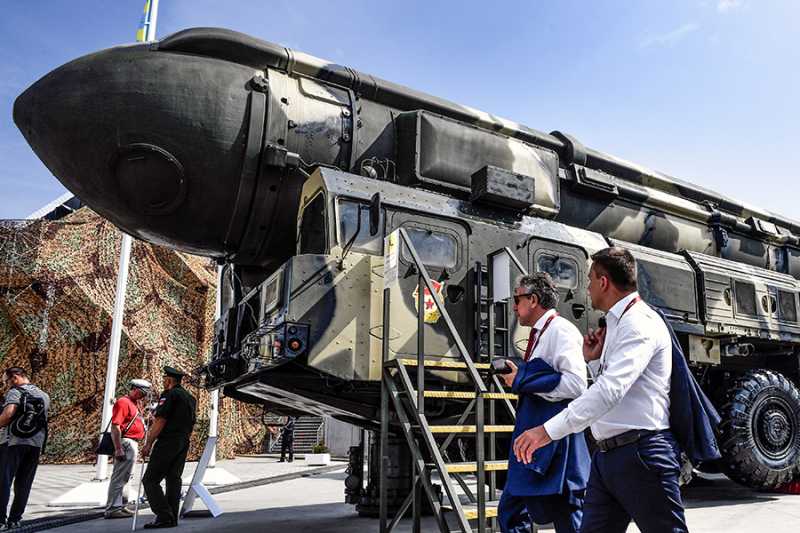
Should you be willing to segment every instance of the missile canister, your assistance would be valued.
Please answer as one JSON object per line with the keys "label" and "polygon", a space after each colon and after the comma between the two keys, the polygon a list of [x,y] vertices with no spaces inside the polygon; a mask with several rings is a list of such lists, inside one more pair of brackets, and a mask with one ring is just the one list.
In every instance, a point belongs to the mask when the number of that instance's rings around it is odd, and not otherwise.
{"label": "missile canister", "polygon": [[15,102],[14,119],[31,146],[59,180],[92,208],[130,234],[145,240],[245,265],[278,265],[294,253],[294,229],[303,169],[320,164],[413,187],[429,188],[468,198],[474,191],[472,176],[488,165],[533,179],[531,199],[519,211],[591,230],[606,236],[667,251],[690,250],[800,276],[800,223],[730,200],[718,194],[585,147],[573,137],[559,132],[545,133],[289,49],[228,30],[199,28],[178,32],[158,42],[111,48],[77,59],[51,72],[26,90]]}

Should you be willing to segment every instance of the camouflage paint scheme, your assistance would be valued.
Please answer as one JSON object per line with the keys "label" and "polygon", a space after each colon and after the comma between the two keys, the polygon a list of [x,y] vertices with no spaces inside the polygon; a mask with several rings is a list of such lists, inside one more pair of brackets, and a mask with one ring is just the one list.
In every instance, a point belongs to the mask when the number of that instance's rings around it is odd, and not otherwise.
{"label": "camouflage paint scheme", "polygon": [[[241,264],[274,268],[294,254],[294,246],[284,229],[293,225],[304,176],[286,170],[286,152],[296,154],[306,165],[326,165],[403,184],[437,188],[455,196],[468,192],[470,176],[487,163],[536,178],[536,200],[528,212],[625,241],[672,252],[691,250],[800,276],[800,223],[751,207],[702,188],[588,148],[566,134],[543,132],[229,30],[199,28],[181,31],[155,43],[116,47],[77,59],[44,76],[16,99],[14,119],[37,154],[69,189],[118,226],[141,239]],[[128,162],[144,160],[151,179],[144,182]],[[391,160],[388,172],[374,172],[374,160]]]}

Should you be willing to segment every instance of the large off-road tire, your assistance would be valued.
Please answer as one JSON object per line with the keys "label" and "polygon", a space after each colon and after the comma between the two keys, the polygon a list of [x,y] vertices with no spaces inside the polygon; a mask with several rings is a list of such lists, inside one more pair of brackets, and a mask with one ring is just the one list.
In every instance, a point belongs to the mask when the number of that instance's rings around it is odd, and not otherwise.
{"label": "large off-road tire", "polygon": [[772,489],[790,481],[800,473],[800,394],[795,386],[781,373],[760,369],[751,371],[739,378],[728,391],[725,406],[721,409],[720,439],[719,443],[722,456],[721,464],[723,472],[736,482],[755,489]]}

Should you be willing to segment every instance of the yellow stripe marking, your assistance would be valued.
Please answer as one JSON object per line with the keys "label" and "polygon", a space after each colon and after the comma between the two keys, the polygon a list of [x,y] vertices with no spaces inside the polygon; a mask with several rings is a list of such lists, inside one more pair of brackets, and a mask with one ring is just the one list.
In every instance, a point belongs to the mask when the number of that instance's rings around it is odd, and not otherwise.
{"label": "yellow stripe marking", "polygon": [[[431,433],[476,433],[476,425],[432,425],[430,428]],[[505,432],[513,432],[515,426],[511,425],[484,425],[484,432],[488,433]]]}
{"label": "yellow stripe marking", "polygon": [[[437,368],[460,369],[466,369],[467,367],[466,363],[454,361],[436,360],[424,360],[424,367]],[[402,358],[397,360],[403,364],[409,366],[417,366],[417,359]],[[474,364],[477,369],[488,370],[491,365],[487,363],[476,363]]]}
{"label": "yellow stripe marking", "polygon": [[[478,511],[477,506],[472,505],[468,506],[463,506],[465,517],[469,520],[473,520],[478,518]],[[492,506],[490,507],[487,503],[485,510],[486,511],[485,516],[488,518],[497,517],[498,511],[496,506]]]}
{"label": "yellow stripe marking", "polygon": [[[465,391],[448,391],[426,390],[423,395],[427,398],[441,398],[464,399],[472,399],[476,397],[476,393]],[[504,399],[515,400],[518,398],[516,394],[508,393],[484,393],[483,398],[491,400],[500,400]]]}
{"label": "yellow stripe marking", "polygon": [[[464,463],[453,463],[445,465],[448,473],[460,473],[477,472],[477,462],[466,462]],[[493,471],[508,470],[508,460],[502,461],[485,461],[485,471]]]}

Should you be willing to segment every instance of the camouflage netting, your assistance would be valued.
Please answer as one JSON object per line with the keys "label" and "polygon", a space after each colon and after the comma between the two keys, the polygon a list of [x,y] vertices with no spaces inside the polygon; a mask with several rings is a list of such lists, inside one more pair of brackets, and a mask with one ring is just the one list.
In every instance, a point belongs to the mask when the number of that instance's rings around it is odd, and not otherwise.
{"label": "camouflage netting", "polygon": [[[99,430],[121,239],[120,231],[86,207],[58,221],[0,221],[0,367],[21,366],[31,371],[32,381],[50,394],[52,400],[50,434],[44,461],[59,463],[90,462]],[[168,364],[189,372],[206,360],[210,348],[215,300],[216,268],[212,261],[134,240],[130,264],[116,396],[127,393],[126,381],[141,376],[161,387],[161,366]],[[236,453],[258,451],[265,434],[258,409],[223,397],[220,401],[218,457],[231,457]],[[209,427],[209,393],[187,386],[198,399],[198,422],[193,435],[191,457],[200,455]]]}

